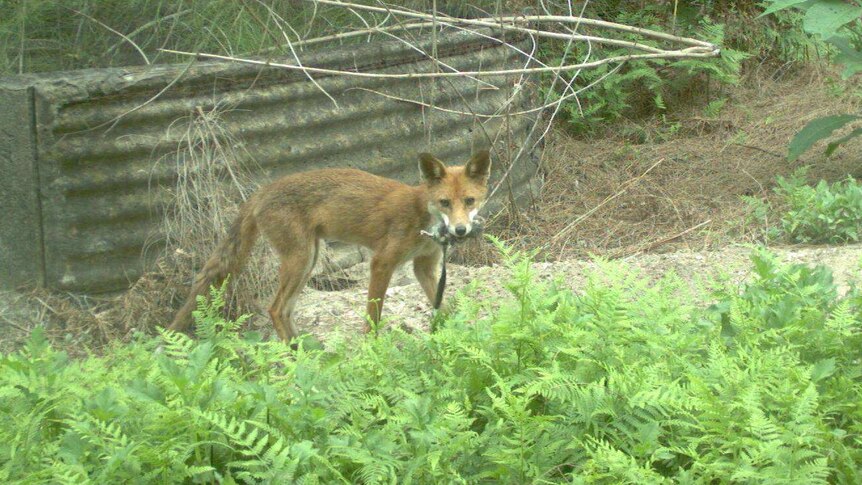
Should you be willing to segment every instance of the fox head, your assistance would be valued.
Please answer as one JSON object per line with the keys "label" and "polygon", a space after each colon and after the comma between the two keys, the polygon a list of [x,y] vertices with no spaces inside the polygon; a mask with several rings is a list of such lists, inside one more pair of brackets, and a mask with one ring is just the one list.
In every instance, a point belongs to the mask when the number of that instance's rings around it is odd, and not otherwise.
{"label": "fox head", "polygon": [[491,164],[488,150],[483,150],[474,154],[464,166],[446,167],[444,163],[431,154],[423,153],[419,155],[419,167],[429,193],[428,211],[443,223],[450,235],[457,237],[467,237],[474,228],[473,221],[485,200],[487,192],[487,184],[490,173]]}

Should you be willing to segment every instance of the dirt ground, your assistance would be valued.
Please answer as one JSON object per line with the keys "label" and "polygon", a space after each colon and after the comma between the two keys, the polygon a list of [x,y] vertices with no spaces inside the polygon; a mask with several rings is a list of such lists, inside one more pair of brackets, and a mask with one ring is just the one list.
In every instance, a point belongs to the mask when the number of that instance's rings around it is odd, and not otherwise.
{"label": "dirt ground", "polygon": [[[739,282],[750,276],[750,246],[732,245],[713,251],[684,251],[661,254],[644,254],[622,258],[618,261],[629,269],[654,280],[673,273],[694,288],[705,288],[718,277],[729,277],[731,281]],[[348,271],[354,283],[350,288],[338,291],[319,291],[310,287],[305,290],[297,306],[297,323],[301,331],[310,333],[324,341],[336,333],[341,333],[347,338],[359,335],[364,322],[363,316],[368,275],[367,264],[359,264]],[[784,262],[828,266],[833,270],[836,283],[845,292],[851,281],[858,281],[862,271],[862,245],[804,247],[772,247],[772,251]],[[0,334],[4,352],[21,345],[31,328],[41,321],[51,320],[44,314],[59,311],[43,299],[7,292],[0,295]],[[430,306],[406,265],[397,272],[388,293],[384,311],[387,323],[402,325],[411,329],[427,331],[431,316]],[[448,270],[447,303],[472,280],[478,283],[476,291],[482,302],[492,308],[509,297],[502,285],[508,278],[508,270],[502,266],[462,266],[449,264]],[[539,281],[559,280],[576,292],[582,289],[589,273],[601,270],[593,259],[533,263],[533,268]],[[274,338],[271,326],[264,310],[269,302],[263,299],[255,305],[261,310],[248,322],[249,328],[257,330],[266,338]],[[56,328],[54,333],[59,344],[74,345],[81,335],[63,334],[62,329]],[[487,251],[495,251],[492,245],[486,244]]]}
{"label": "dirt ground", "polygon": [[[707,286],[719,276],[728,276],[732,282],[740,282],[750,276],[750,246],[733,245],[714,251],[685,251],[662,254],[647,254],[623,258],[619,261],[629,269],[654,280],[673,273],[694,288]],[[358,335],[362,326],[367,280],[367,265],[359,265],[351,271],[357,282],[353,288],[335,292],[322,292],[307,288],[298,305],[298,324],[301,330],[309,332],[324,340],[335,331]],[[827,266],[833,269],[835,280],[842,292],[846,291],[850,282],[857,280],[862,273],[862,245],[821,247],[777,247],[771,249],[784,262]],[[408,268],[401,268],[388,292],[384,311],[389,321],[415,329],[427,330],[431,315],[431,310],[419,286],[413,279]],[[500,265],[479,267],[449,265],[447,295],[448,300],[472,281],[478,281],[478,293],[485,305],[495,306],[508,297],[502,285],[507,280],[508,270]],[[533,268],[539,281],[558,279],[577,293],[583,287],[589,274],[599,270],[595,260],[568,260],[564,261],[534,263]],[[264,332],[268,331],[269,321],[256,319],[252,324]],[[488,251],[495,250],[488,244]]]}

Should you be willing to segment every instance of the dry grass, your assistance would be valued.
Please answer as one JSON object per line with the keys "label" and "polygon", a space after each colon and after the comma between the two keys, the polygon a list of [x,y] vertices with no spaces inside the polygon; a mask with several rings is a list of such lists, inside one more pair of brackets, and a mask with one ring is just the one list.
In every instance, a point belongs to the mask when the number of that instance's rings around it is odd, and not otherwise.
{"label": "dry grass", "polygon": [[[219,107],[205,113],[200,107],[194,115],[174,122],[170,130],[182,130],[181,142],[177,151],[157,162],[172,164],[178,176],[170,198],[172,202],[163,221],[163,231],[166,241],[166,250],[158,272],[145,277],[147,281],[137,291],[146,295],[158,292],[159,282],[172,290],[173,298],[166,302],[169,309],[182,302],[195,275],[223,237],[237,215],[239,206],[258,187],[251,175],[255,170],[253,158],[243,149],[244,145],[222,126],[221,115],[231,107]],[[265,258],[264,247],[258,247],[252,258],[251,268],[233,281],[228,307],[233,314],[254,310],[246,304],[263,291],[273,288],[276,282],[276,268],[272,258]],[[133,297],[125,299],[133,311],[148,306],[151,298],[147,297],[137,300]],[[164,325],[172,318],[171,314],[152,319],[154,323]],[[142,317],[152,315],[144,310]]]}
{"label": "dry grass", "polygon": [[[19,307],[32,307],[31,320],[45,323],[51,339],[60,342],[73,342],[78,346],[97,348],[115,339],[127,340],[137,331],[151,333],[170,322],[176,309],[186,298],[191,281],[226,232],[236,215],[239,205],[258,187],[251,175],[254,171],[252,159],[242,148],[243,144],[222,127],[221,116],[230,107],[219,107],[211,111],[198,110],[188,117],[175,120],[168,130],[181,130],[180,142],[175,151],[157,160],[155,164],[172,164],[177,175],[161,229],[166,244],[164,251],[151,271],[145,274],[126,292],[112,298],[96,300],[38,290],[17,302]],[[252,257],[248,270],[233,282],[227,308],[232,315],[260,311],[254,305],[260,293],[270,294],[277,281],[276,262],[264,245],[259,245]]]}

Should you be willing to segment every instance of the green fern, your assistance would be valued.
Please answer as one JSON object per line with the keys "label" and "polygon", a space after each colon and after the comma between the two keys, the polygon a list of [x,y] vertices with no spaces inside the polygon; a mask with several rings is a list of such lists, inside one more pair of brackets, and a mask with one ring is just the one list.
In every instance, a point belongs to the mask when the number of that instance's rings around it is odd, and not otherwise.
{"label": "green fern", "polygon": [[862,384],[859,363],[862,344],[862,297],[855,286],[842,297],[826,268],[784,264],[762,249],[752,252],[753,277],[741,284],[726,283],[711,294],[700,294],[672,275],[654,282],[616,262],[596,261],[596,270],[576,293],[561,282],[537,284],[531,256],[497,243],[510,274],[507,299],[489,305],[466,293],[434,334],[385,332],[373,338],[336,341],[326,349],[249,341],[238,336],[239,324],[223,319],[219,290],[198,311],[199,339],[164,331],[154,339],[113,346],[102,356],[74,360],[52,349],[38,331],[21,351],[0,358],[0,477],[4,482],[133,483],[660,483],[665,482],[858,483],[862,453],[857,437],[862,425]]}

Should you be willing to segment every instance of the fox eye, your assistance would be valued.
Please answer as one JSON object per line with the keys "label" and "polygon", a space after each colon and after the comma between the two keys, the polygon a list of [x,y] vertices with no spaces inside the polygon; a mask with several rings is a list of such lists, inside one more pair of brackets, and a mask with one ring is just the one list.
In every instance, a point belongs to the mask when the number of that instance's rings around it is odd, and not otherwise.
{"label": "fox eye", "polygon": [[464,199],[464,202],[466,206],[471,206],[475,203],[475,199],[472,197],[468,197]]}
{"label": "fox eye", "polygon": [[450,200],[446,199],[441,199],[438,201],[441,207],[445,208],[449,208],[451,204]]}

